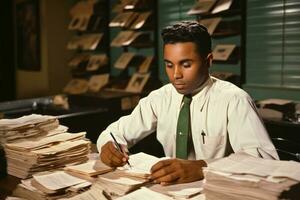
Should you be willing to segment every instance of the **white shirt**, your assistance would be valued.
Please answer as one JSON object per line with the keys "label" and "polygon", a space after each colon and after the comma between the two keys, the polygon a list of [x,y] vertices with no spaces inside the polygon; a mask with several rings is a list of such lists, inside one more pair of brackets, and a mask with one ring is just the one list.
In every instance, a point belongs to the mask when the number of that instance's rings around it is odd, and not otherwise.
{"label": "white shirt", "polygon": [[[274,159],[278,159],[278,155],[258,114],[254,103],[249,95],[244,91],[231,83],[210,77],[201,88],[199,92],[193,95],[190,107],[192,137],[194,146],[196,160],[202,159],[208,161],[211,159],[221,158],[238,151],[243,151],[254,156]],[[117,121],[108,126],[101,134],[98,139],[97,144],[99,152],[101,151],[101,146],[112,139],[109,133],[112,132],[120,143],[126,144],[130,147],[142,139],[156,130],[158,141],[162,144],[166,156],[172,157],[176,157],[176,134],[177,122],[183,95],[178,93],[170,83],[158,89],[153,91],[146,97],[141,100],[130,115],[122,117]],[[202,130],[205,134],[203,142]]]}

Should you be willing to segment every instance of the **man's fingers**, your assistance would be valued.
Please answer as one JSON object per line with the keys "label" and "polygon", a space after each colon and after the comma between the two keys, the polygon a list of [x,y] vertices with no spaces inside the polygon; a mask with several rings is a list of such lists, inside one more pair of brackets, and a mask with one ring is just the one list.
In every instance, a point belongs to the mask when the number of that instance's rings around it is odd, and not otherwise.
{"label": "man's fingers", "polygon": [[160,183],[163,185],[166,185],[167,183],[172,184],[170,183],[174,183],[180,178],[178,173],[174,172],[169,174],[168,174],[157,179],[155,179],[155,182]]}
{"label": "man's fingers", "polygon": [[161,177],[165,176],[169,174],[171,174],[176,170],[174,169],[169,165],[162,167],[152,173],[151,174],[151,179],[155,180]]}
{"label": "man's fingers", "polygon": [[127,159],[122,153],[117,150],[112,142],[107,142],[101,149],[101,153],[100,157],[103,162],[108,165],[114,167],[116,167],[124,165]]}
{"label": "man's fingers", "polygon": [[154,173],[162,168],[163,168],[171,164],[172,162],[172,160],[170,159],[166,159],[168,160],[163,160],[158,162],[151,167],[151,173]]}

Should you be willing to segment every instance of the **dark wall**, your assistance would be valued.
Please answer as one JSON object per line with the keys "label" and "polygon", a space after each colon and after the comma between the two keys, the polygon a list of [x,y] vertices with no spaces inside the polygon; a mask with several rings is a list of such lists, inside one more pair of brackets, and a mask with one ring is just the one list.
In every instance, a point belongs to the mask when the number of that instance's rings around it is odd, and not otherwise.
{"label": "dark wall", "polygon": [[14,55],[14,44],[13,39],[14,35],[13,28],[13,1],[9,0],[1,0],[0,13],[1,13],[0,22],[1,31],[0,32],[0,101],[4,101],[11,100],[15,99],[15,78]]}

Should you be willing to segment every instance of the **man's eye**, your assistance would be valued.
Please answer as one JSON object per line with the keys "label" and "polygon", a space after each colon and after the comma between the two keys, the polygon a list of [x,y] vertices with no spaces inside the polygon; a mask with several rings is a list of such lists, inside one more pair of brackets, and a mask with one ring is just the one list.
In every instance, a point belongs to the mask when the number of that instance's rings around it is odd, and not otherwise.
{"label": "man's eye", "polygon": [[173,65],[170,63],[165,63],[166,67],[171,68],[172,68]]}
{"label": "man's eye", "polygon": [[184,62],[182,66],[186,68],[190,67],[191,65],[191,63],[187,62],[185,62],[185,64]]}

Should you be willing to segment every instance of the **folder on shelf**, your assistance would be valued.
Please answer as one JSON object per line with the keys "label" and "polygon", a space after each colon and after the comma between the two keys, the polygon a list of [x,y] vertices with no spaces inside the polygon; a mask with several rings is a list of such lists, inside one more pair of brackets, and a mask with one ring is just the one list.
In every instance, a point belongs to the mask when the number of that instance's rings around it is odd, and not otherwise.
{"label": "folder on shelf", "polygon": [[115,68],[120,69],[125,69],[127,66],[128,68],[128,66],[130,62],[133,58],[135,55],[135,53],[131,52],[123,52],[119,58],[117,60],[114,65]]}
{"label": "folder on shelf", "polygon": [[149,70],[154,61],[154,56],[147,56],[139,67],[138,72],[141,73],[145,73],[149,72]]}
{"label": "folder on shelf", "polygon": [[135,30],[140,29],[145,26],[145,25],[149,20],[150,22],[150,20],[152,13],[153,12],[149,11],[147,12],[143,12],[139,13],[138,17],[136,18],[130,27],[130,28]]}
{"label": "folder on shelf", "polygon": [[73,58],[72,57],[68,63],[68,67],[69,66],[72,68],[78,68],[76,67],[82,64],[80,63],[87,63],[90,57],[90,55],[86,54],[77,54],[79,55],[75,55]]}
{"label": "folder on shelf", "polygon": [[217,18],[213,18],[203,19],[199,20],[199,23],[206,27],[208,31],[209,34],[212,35],[214,34],[214,32],[221,21],[223,19],[220,17],[215,17]]}
{"label": "folder on shelf", "polygon": [[69,30],[77,30],[82,31],[87,30],[91,16],[92,15],[76,15],[78,16],[73,16],[68,27]]}
{"label": "folder on shelf", "polygon": [[126,10],[144,10],[150,7],[150,6],[152,2],[152,0],[122,0],[123,9]]}
{"label": "folder on shelf", "polygon": [[66,93],[71,94],[80,94],[84,93],[88,91],[88,81],[84,79],[72,79],[65,87],[63,91]]}
{"label": "folder on shelf", "polygon": [[217,44],[213,51],[212,54],[213,52],[213,60],[220,61],[227,61],[233,52],[236,47],[236,45],[232,44],[219,44],[218,46]]}
{"label": "folder on shelf", "polygon": [[233,2],[233,0],[218,0],[218,1],[211,12],[213,14],[214,14],[230,9],[231,6]]}
{"label": "folder on shelf", "polygon": [[100,42],[103,37],[103,35],[102,33],[99,33],[95,34],[87,34],[79,36],[74,36],[68,43],[67,48],[70,50],[75,50],[79,49],[86,50],[95,50],[98,46]]}
{"label": "folder on shelf", "polygon": [[89,91],[93,92],[97,92],[101,89],[108,83],[109,79],[109,74],[102,74],[98,75],[95,75],[91,76],[91,77],[88,83]]}
{"label": "folder on shelf", "polygon": [[130,46],[137,47],[143,47],[150,44],[150,35],[148,34],[150,33],[138,31],[140,32],[131,31],[127,30],[128,31],[122,31],[115,37],[111,43],[111,46],[114,47]]}
{"label": "folder on shelf", "polygon": [[139,73],[134,73],[129,82],[125,90],[125,91],[137,93],[143,92],[142,91],[145,85],[149,79],[150,77],[150,73],[143,74]]}
{"label": "folder on shelf", "polygon": [[99,69],[100,67],[105,66],[108,64],[108,58],[106,54],[94,54],[89,57],[88,63],[86,69],[88,71],[95,71]]}
{"label": "folder on shelf", "polygon": [[217,0],[198,0],[193,7],[189,10],[187,14],[189,15],[202,14],[208,14],[211,10],[215,4]]}
{"label": "folder on shelf", "polygon": [[133,22],[139,15],[138,13],[134,12],[123,12],[119,13],[113,18],[109,24],[109,27],[125,27],[125,28],[130,26]]}

